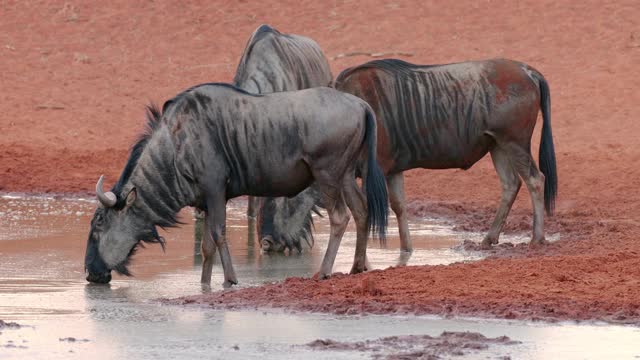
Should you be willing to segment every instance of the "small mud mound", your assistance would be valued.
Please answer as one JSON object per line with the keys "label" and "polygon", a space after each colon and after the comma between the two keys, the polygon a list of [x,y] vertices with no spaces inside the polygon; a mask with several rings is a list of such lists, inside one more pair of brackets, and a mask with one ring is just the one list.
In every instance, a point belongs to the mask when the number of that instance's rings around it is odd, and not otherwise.
{"label": "small mud mound", "polygon": [[14,322],[6,322],[2,320],[0,320],[0,330],[5,329],[19,329],[23,326],[19,324]]}
{"label": "small mud mound", "polygon": [[79,342],[88,342],[91,340],[87,339],[81,339],[73,337],[68,337],[64,338],[59,338],[59,341],[62,342],[68,342],[72,343]]}
{"label": "small mud mound", "polygon": [[[515,246],[514,244],[509,242],[501,243],[494,245],[489,249],[483,248],[482,244],[471,240],[466,239],[459,245],[453,248],[455,249],[467,251],[482,251],[494,254],[502,250],[512,250]],[[528,244],[518,244],[519,247],[527,247],[528,249]]]}
{"label": "small mud mound", "polygon": [[28,347],[24,345],[19,345],[14,343],[14,342],[10,340],[5,344],[0,346],[1,347],[9,349],[28,349]]}
{"label": "small mud mound", "polygon": [[350,351],[371,352],[374,359],[386,359],[390,360],[401,359],[438,359],[446,357],[467,355],[472,352],[480,352],[488,349],[493,345],[512,345],[521,343],[504,336],[493,338],[488,338],[479,333],[469,332],[443,332],[440,336],[434,337],[426,335],[393,336],[372,340],[353,342],[343,342],[331,340],[316,340],[305,345],[317,350],[333,350]]}

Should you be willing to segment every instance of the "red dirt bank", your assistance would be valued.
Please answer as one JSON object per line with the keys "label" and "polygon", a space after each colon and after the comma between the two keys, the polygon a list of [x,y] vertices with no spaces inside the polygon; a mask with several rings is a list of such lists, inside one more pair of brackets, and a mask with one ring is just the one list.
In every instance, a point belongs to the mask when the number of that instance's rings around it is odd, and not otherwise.
{"label": "red dirt bank", "polygon": [[301,311],[327,312],[339,314],[352,314],[371,313],[375,314],[404,313],[501,317],[509,319],[560,320],[603,320],[612,322],[640,324],[640,270],[637,251],[630,251],[587,256],[549,256],[538,253],[522,258],[492,259],[470,264],[457,264],[446,266],[418,266],[395,268],[352,276],[338,275],[328,281],[297,278],[290,278],[282,283],[205,295],[189,296],[169,302],[178,304],[208,304],[215,307],[237,308],[256,307],[275,307]]}
{"label": "red dirt bank", "polygon": [[[278,285],[214,294],[200,301],[233,305],[291,306],[296,309],[341,312],[389,312],[406,311],[510,317],[596,319],[638,323],[640,268],[640,191],[640,125],[636,115],[640,97],[636,79],[640,78],[640,8],[631,0],[605,4],[598,1],[524,1],[500,5],[490,2],[464,1],[406,2],[390,3],[374,0],[366,2],[317,2],[269,1],[257,3],[238,1],[176,3],[159,1],[145,4],[117,1],[102,5],[77,1],[58,3],[1,2],[0,7],[0,84],[0,191],[45,192],[90,192],[101,172],[113,183],[126,160],[128,147],[142,127],[144,105],[150,98],[159,102],[198,82],[230,80],[247,37],[261,23],[268,23],[284,31],[309,35],[318,41],[330,59],[342,53],[402,51],[415,54],[406,60],[421,63],[438,63],[503,56],[523,61],[542,71],[551,85],[553,129],[559,168],[560,191],[556,217],[548,221],[548,233],[560,233],[562,240],[548,247],[531,251],[521,247],[497,251],[494,258],[472,264],[394,269],[355,276],[340,276],[325,282],[295,278]],[[499,199],[499,183],[488,157],[468,171],[411,171],[405,180],[413,214],[447,217],[464,229],[487,230]],[[530,231],[531,221],[528,192],[521,192],[506,231]],[[332,59],[333,72],[368,60],[367,56]],[[358,292],[365,278],[376,289],[375,294]],[[533,136],[536,153],[539,135]]]}

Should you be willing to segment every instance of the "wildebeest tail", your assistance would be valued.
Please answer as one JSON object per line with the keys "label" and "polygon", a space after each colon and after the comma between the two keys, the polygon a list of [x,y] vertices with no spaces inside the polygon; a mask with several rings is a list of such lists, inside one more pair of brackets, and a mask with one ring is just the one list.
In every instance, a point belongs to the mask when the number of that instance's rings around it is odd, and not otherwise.
{"label": "wildebeest tail", "polygon": [[539,72],[534,72],[534,76],[538,80],[541,98],[541,109],[543,118],[543,122],[541,140],[539,151],[539,156],[540,170],[545,176],[545,189],[544,194],[545,208],[548,215],[552,215],[555,207],[555,200],[557,196],[557,175],[556,160],[551,125],[550,102],[550,92],[548,84],[544,77]]}
{"label": "wildebeest tail", "polygon": [[367,106],[366,113],[365,141],[367,146],[367,165],[366,177],[364,181],[367,200],[369,232],[373,233],[377,233],[382,244],[386,239],[386,230],[388,218],[388,198],[385,177],[376,159],[376,120],[375,115],[371,109]]}

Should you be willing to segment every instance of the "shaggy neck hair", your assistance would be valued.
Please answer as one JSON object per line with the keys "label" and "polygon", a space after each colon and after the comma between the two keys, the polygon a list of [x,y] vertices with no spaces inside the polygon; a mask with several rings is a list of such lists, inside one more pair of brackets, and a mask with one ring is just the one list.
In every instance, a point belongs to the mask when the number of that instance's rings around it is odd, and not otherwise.
{"label": "shaggy neck hair", "polygon": [[[179,176],[174,165],[176,154],[170,135],[167,119],[163,119],[163,113],[154,105],[148,105],[147,110],[147,118],[146,129],[133,146],[127,163],[120,178],[112,190],[118,197],[116,208],[125,206],[127,194],[135,187],[137,197],[136,206],[131,208],[134,213],[144,218],[155,226],[159,226],[163,228],[172,227],[179,223],[176,217],[181,208],[189,204],[189,202],[182,193]],[[166,110],[171,103],[168,103],[162,108]]]}

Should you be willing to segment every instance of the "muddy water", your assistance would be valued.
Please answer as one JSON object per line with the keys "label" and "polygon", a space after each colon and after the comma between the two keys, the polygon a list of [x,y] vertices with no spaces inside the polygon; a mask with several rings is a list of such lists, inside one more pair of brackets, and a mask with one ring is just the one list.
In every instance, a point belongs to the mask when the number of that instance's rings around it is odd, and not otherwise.
{"label": "muddy water", "polygon": [[[91,200],[35,197],[14,197],[6,195],[0,198],[0,319],[26,325],[19,329],[0,329],[0,358],[83,358],[88,355],[98,359],[121,358],[302,358],[367,358],[372,354],[344,351],[321,352],[300,345],[320,338],[353,341],[396,335],[422,334],[437,335],[443,331],[475,331],[491,337],[506,335],[523,343],[509,346],[493,346],[481,353],[468,353],[471,358],[511,355],[515,358],[630,358],[640,355],[640,332],[638,328],[600,325],[557,325],[465,319],[447,320],[426,317],[396,316],[341,317],[313,314],[289,314],[278,312],[223,311],[160,305],[153,300],[162,297],[174,297],[208,291],[198,283],[201,259],[193,240],[193,223],[190,210],[183,212],[182,219],[188,224],[164,234],[168,241],[166,253],[152,246],[138,253],[132,267],[135,278],[115,277],[109,286],[88,285],[84,280],[82,261],[88,226],[95,205]],[[261,254],[257,245],[248,242],[243,202],[230,205],[227,230],[238,277],[242,286],[251,286],[292,276],[310,276],[318,269],[326,243],[326,219],[317,219],[316,247],[310,252],[290,256]],[[454,249],[464,238],[482,239],[480,234],[455,234],[448,227],[433,221],[422,221],[411,224],[416,249],[408,264],[435,264],[477,260],[483,255]],[[382,268],[407,260],[398,257],[397,229],[391,228],[387,249],[372,244],[368,253],[373,267]],[[349,271],[354,250],[355,235],[352,228],[345,236],[334,271]],[[214,269],[213,290],[222,282],[220,266]],[[511,241],[525,240],[526,236],[507,239]]]}

